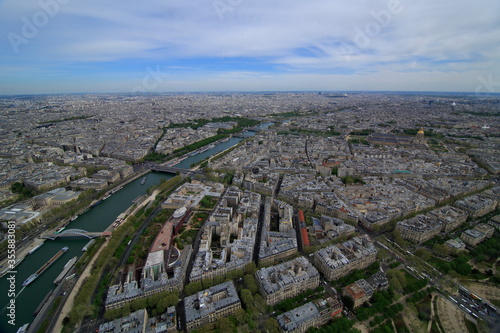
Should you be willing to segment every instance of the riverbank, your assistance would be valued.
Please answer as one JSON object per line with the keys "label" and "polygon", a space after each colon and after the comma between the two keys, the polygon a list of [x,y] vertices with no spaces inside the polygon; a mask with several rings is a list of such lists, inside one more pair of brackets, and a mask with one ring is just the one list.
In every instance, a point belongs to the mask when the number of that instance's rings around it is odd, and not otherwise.
{"label": "riverbank", "polygon": [[[46,241],[45,240],[40,238],[35,238],[32,242],[25,245],[19,248],[16,248],[16,254],[15,252],[16,260],[16,266],[22,262],[32,249],[33,249],[41,244],[42,244]],[[9,271],[8,266],[8,258],[6,258],[0,262],[1,269],[0,278],[4,276]]]}
{"label": "riverbank", "polygon": [[[74,300],[79,291],[83,284],[90,275],[93,268],[95,262],[103,250],[107,245],[111,237],[113,237],[111,234],[101,246],[100,248],[92,258],[85,268],[81,275],[79,276],[59,314],[54,325],[54,332],[61,332],[63,327],[63,321],[66,316],[68,316],[74,304]],[[126,223],[129,218],[137,213],[141,209],[151,202],[155,200],[160,190],[154,190],[152,194],[146,197],[141,203],[137,205],[133,204],[122,213],[127,215],[122,223]],[[111,225],[104,231],[112,233],[116,229]]]}
{"label": "riverbank", "polygon": [[73,308],[74,300],[82,285],[90,275],[96,260],[107,245],[109,241],[109,237],[106,240],[92,258],[76,282],[71,290],[69,295],[66,300],[56,320],[54,327],[53,332],[61,332],[63,327],[63,321],[66,316],[68,316],[72,308]]}
{"label": "riverbank", "polygon": [[[18,265],[24,260],[31,250],[39,245],[44,243],[46,241],[42,237],[52,234],[62,227],[67,225],[72,222],[71,218],[65,218],[56,226],[51,229],[43,231],[38,235],[29,239],[27,239],[23,245],[16,248],[16,259]],[[108,189],[103,196],[104,197],[108,195],[113,194],[113,190],[121,186],[124,186],[145,175],[151,171],[149,169],[141,171],[133,173],[133,174],[119,182],[118,182]],[[5,258],[0,261],[0,278],[6,274],[8,270],[8,258]],[[80,215],[88,209],[92,207],[98,200],[93,200],[87,207],[83,207],[76,215]]]}

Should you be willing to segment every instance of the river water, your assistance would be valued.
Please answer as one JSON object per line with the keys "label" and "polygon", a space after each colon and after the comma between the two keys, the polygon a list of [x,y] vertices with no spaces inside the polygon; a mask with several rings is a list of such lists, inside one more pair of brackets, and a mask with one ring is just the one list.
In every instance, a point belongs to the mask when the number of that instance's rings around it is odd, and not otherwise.
{"label": "river water", "polygon": [[[189,157],[174,166],[178,168],[189,169],[193,163],[196,163],[206,158],[216,154],[229,148],[235,145],[240,142],[244,138],[236,137],[231,137],[230,139],[224,142],[218,144],[214,147],[206,151]],[[274,124],[275,123],[264,123],[256,127],[263,130]],[[244,133],[241,135],[245,137],[250,137],[255,135],[255,132],[248,131]]]}
{"label": "river water", "polygon": [[[52,241],[47,239],[43,246],[32,254],[27,256],[16,268],[15,281],[17,296],[15,300],[16,314],[15,326],[9,325],[6,306],[10,300],[7,293],[9,287],[7,279],[9,273],[0,280],[0,290],[1,294],[0,301],[0,332],[16,332],[19,327],[26,323],[31,323],[34,319],[33,313],[46,294],[51,290],[55,289],[53,282],[62,270],[65,264],[73,257],[83,255],[81,249],[89,240],[83,237],[63,238]],[[144,185],[140,185],[142,177],[135,180],[128,184],[121,190],[77,218],[66,226],[66,229],[82,229],[88,231],[100,232],[105,230],[115,219],[131,205],[133,200],[139,196],[146,194],[147,188],[160,183],[161,179],[170,179],[174,175],[163,173],[149,173]],[[64,254],[40,276],[34,282],[23,288],[22,283],[60,250],[65,246],[69,247],[69,251]]]}
{"label": "river water", "polygon": [[[33,313],[46,294],[51,290],[55,289],[53,282],[68,261],[75,256],[81,256],[83,252],[81,250],[89,240],[83,237],[76,238],[63,238],[52,241],[47,239],[43,246],[32,254],[27,256],[16,268],[15,281],[16,290],[15,307],[15,326],[8,324],[9,319],[7,306],[11,298],[7,295],[9,287],[8,274],[0,280],[0,333],[15,333],[19,327],[34,320]],[[134,199],[145,194],[147,189],[152,186],[160,183],[162,179],[169,179],[175,176],[169,173],[148,173],[145,184],[141,185],[142,176],[124,186],[121,190],[77,218],[66,226],[66,229],[80,229],[91,232],[101,232],[114,222],[118,215],[122,213],[131,206]],[[220,143],[205,152],[188,157],[175,166],[179,168],[189,169],[191,165],[235,145],[243,139],[233,137],[228,140]],[[22,283],[52,257],[64,247],[69,247],[68,251],[64,254],[40,276],[34,282],[23,288]],[[262,130],[268,127],[273,123],[266,123],[259,126]],[[243,135],[248,137],[254,135],[254,132],[245,132]]]}

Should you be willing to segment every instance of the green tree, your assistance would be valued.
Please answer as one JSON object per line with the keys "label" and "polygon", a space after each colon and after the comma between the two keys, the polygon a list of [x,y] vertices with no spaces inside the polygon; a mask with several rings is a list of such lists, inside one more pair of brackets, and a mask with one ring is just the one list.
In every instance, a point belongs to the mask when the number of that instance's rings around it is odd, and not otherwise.
{"label": "green tree", "polygon": [[249,289],[252,294],[256,294],[258,290],[258,288],[255,277],[252,275],[248,274],[244,276],[244,280],[245,286]]}
{"label": "green tree", "polygon": [[188,295],[192,295],[202,290],[202,282],[200,281],[194,281],[196,282],[191,282],[186,285],[185,289],[185,293]]}
{"label": "green tree", "polygon": [[423,260],[425,261],[429,261],[429,260],[432,256],[429,250],[428,250],[424,248],[420,248],[416,250],[415,255],[419,257]]}
{"label": "green tree", "polygon": [[219,318],[216,323],[216,328],[217,328],[219,332],[232,332],[234,328],[234,326],[232,322],[226,317],[221,317],[223,318]]}
{"label": "green tree", "polygon": [[254,299],[250,290],[248,289],[243,289],[241,292],[241,299],[246,309],[250,309],[254,307],[253,303]]}
{"label": "green tree", "polygon": [[399,230],[395,229],[392,233],[392,235],[394,239],[397,244],[403,247],[407,246],[407,242],[403,239]]}
{"label": "green tree", "polygon": [[264,299],[261,295],[257,293],[254,297],[254,304],[258,311],[259,311],[262,313],[264,313],[266,311],[267,305],[266,301]]}
{"label": "green tree", "polygon": [[392,288],[400,292],[404,291],[403,290],[407,285],[406,277],[404,273],[400,270],[395,269],[391,269],[387,271],[387,275]]}
{"label": "green tree", "polygon": [[245,311],[242,309],[237,309],[233,315],[238,325],[242,325],[242,324],[246,323]]}
{"label": "green tree", "polygon": [[268,318],[270,319],[267,319],[264,325],[264,328],[270,333],[278,333],[279,331],[279,326],[277,320],[273,318]]}
{"label": "green tree", "polygon": [[448,255],[449,254],[448,247],[442,244],[434,243],[432,249],[433,247],[433,251],[439,256],[444,257]]}

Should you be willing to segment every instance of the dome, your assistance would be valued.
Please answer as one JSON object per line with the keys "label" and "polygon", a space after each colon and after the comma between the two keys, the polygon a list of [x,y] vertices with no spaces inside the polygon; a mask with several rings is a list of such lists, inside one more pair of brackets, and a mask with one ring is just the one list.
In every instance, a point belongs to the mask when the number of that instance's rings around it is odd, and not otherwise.
{"label": "dome", "polygon": [[187,211],[186,207],[181,207],[177,209],[176,209],[173,214],[173,218],[179,218],[183,216],[186,212]]}

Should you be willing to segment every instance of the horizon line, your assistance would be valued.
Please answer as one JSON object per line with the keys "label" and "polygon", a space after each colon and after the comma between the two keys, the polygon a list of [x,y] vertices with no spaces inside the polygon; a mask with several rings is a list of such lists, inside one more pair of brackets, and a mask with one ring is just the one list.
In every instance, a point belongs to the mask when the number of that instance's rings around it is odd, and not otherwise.
{"label": "horizon line", "polygon": [[174,91],[152,92],[143,92],[139,93],[125,92],[69,92],[61,93],[57,92],[51,93],[41,93],[5,94],[0,94],[0,98],[36,96],[53,96],[76,95],[117,95],[140,96],[165,95],[172,94],[239,94],[280,93],[364,93],[370,93],[374,94],[378,93],[415,94],[441,94],[445,93],[452,94],[475,95],[477,97],[492,97],[492,95],[500,97],[500,92],[482,92],[460,91],[448,91],[444,90],[440,91],[429,91],[407,90],[257,90],[253,91],[247,90],[194,90],[192,91]]}

